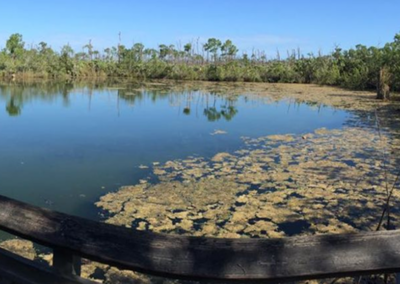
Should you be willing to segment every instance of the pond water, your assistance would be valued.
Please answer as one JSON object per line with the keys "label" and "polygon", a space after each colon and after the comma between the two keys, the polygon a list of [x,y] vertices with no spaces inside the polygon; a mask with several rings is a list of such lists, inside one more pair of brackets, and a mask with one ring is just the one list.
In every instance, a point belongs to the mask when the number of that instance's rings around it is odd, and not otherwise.
{"label": "pond water", "polygon": [[297,134],[308,133],[322,127],[329,129],[341,128],[352,115],[347,112],[324,106],[309,105],[288,100],[276,101],[256,95],[231,95],[188,90],[182,91],[128,88],[97,87],[64,85],[40,86],[14,84],[2,84],[0,90],[0,194],[36,205],[92,219],[98,219],[98,209],[94,204],[100,197],[108,192],[117,190],[123,185],[135,184],[148,175],[150,170],[141,168],[141,165],[150,166],[155,162],[163,163],[169,160],[183,159],[189,156],[213,157],[216,153],[236,151],[243,146],[242,136],[254,138],[268,135],[292,133]]}

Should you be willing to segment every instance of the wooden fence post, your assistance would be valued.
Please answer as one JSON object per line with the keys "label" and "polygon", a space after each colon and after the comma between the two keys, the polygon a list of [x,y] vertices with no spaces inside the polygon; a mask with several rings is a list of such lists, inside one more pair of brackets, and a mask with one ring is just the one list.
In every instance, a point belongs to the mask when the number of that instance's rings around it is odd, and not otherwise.
{"label": "wooden fence post", "polygon": [[53,267],[60,273],[64,275],[75,275],[80,276],[81,272],[81,258],[73,255],[73,254],[65,250],[59,249],[54,249],[53,252]]}

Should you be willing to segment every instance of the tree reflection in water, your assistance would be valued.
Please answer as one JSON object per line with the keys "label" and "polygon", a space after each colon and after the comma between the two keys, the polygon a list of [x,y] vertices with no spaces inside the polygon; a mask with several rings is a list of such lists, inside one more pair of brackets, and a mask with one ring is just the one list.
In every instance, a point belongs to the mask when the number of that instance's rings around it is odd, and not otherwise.
{"label": "tree reflection in water", "polygon": [[95,91],[108,91],[115,92],[117,96],[117,106],[119,114],[120,100],[128,105],[133,106],[149,98],[154,102],[161,99],[168,99],[170,106],[179,107],[181,113],[188,116],[202,114],[211,122],[223,119],[227,121],[231,120],[237,115],[238,111],[236,104],[238,96],[214,92],[210,92],[183,88],[178,90],[174,88],[162,86],[158,87],[148,86],[144,83],[134,83],[126,84],[122,87],[107,83],[48,82],[40,83],[26,83],[11,82],[0,84],[0,100],[6,101],[6,111],[9,116],[18,116],[22,114],[24,105],[35,100],[53,102],[62,97],[63,106],[68,107],[70,103],[70,99],[71,93],[80,93],[87,96],[90,111],[92,95]]}

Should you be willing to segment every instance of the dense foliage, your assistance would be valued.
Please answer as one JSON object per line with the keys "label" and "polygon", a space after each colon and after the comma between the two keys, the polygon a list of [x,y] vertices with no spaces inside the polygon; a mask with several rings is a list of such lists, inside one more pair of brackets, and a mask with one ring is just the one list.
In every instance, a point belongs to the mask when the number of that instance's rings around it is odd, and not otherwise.
{"label": "dense foliage", "polygon": [[59,52],[54,50],[42,41],[36,46],[26,47],[21,34],[13,34],[7,41],[4,48],[0,53],[0,77],[28,77],[61,78],[126,77],[141,79],[168,79],[191,80],[270,82],[297,83],[314,83],[328,85],[336,85],[354,89],[370,89],[377,88],[380,84],[379,75],[385,70],[385,83],[393,90],[400,90],[400,33],[395,36],[393,42],[388,43],[381,48],[359,45],[349,50],[343,50],[338,47],[329,55],[320,55],[309,54],[305,56],[299,51],[288,52],[288,56],[282,60],[279,54],[274,58],[267,58],[263,52],[256,52],[239,56],[237,47],[229,40],[223,42],[214,38],[209,39],[205,44],[189,43],[180,48],[173,45],[159,45],[158,49],[145,48],[144,44],[136,43],[130,48],[120,44],[115,47],[107,48],[101,52],[95,49],[90,41],[84,46],[82,52],[75,52],[69,45],[65,45]]}

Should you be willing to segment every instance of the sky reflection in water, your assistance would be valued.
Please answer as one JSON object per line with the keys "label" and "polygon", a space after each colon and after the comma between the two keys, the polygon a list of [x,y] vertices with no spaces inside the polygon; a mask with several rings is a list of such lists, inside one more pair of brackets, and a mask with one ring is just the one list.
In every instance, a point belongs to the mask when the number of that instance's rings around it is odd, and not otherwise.
{"label": "sky reflection in water", "polygon": [[161,162],[193,156],[211,157],[218,152],[228,152],[236,150],[243,146],[242,136],[256,137],[275,134],[310,132],[320,127],[340,128],[351,114],[328,107],[299,104],[289,101],[272,102],[267,98],[252,95],[232,96],[196,91],[175,92],[166,90],[154,91],[143,89],[121,90],[110,88],[75,88],[71,85],[57,85],[41,87],[10,85],[2,85],[0,89],[0,194],[41,206],[94,219],[98,216],[93,204],[105,193],[116,190],[122,185],[137,183],[142,178],[148,175],[150,170],[139,169],[140,164],[151,166],[153,162]]}

